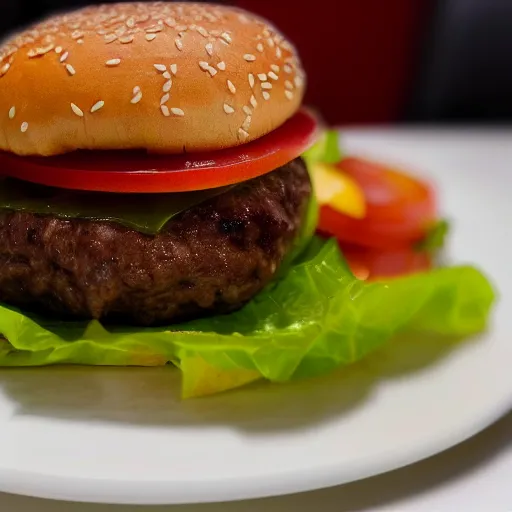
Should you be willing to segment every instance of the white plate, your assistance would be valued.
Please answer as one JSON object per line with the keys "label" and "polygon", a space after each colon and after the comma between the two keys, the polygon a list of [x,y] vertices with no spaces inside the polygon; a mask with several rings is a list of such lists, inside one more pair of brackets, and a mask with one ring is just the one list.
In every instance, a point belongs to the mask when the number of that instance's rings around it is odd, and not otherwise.
{"label": "white plate", "polygon": [[59,499],[127,503],[183,503],[227,500],[283,494],[339,484],[403,466],[440,451],[463,440],[490,424],[512,406],[512,311],[509,293],[512,289],[511,248],[512,132],[363,131],[347,133],[346,142],[352,148],[412,166],[438,181],[445,213],[454,221],[449,251],[457,261],[479,263],[499,286],[501,298],[495,312],[492,330],[483,337],[449,349],[439,343],[410,339],[396,342],[356,367],[322,379],[285,386],[256,386],[223,396],[180,403],[176,396],[178,373],[168,369],[99,369],[57,368],[37,370],[0,370],[0,490]]}

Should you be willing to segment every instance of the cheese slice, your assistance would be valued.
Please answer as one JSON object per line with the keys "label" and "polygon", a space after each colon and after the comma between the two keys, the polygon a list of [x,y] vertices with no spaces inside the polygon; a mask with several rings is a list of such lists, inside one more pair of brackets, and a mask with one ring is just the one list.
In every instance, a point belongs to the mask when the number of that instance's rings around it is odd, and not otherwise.
{"label": "cheese slice", "polygon": [[332,165],[318,162],[312,165],[311,174],[314,188],[318,201],[322,205],[327,205],[339,212],[351,217],[358,219],[364,218],[366,214],[366,201],[363,191],[356,181]]}

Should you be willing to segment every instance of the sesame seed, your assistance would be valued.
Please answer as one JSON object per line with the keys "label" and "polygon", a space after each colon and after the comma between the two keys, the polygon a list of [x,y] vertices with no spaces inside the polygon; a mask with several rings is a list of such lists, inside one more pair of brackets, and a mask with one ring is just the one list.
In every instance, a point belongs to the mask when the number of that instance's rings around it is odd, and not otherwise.
{"label": "sesame seed", "polygon": [[212,77],[216,75],[217,73],[217,71],[214,67],[210,66],[209,66],[207,70]]}
{"label": "sesame seed", "polygon": [[11,120],[15,117],[16,113],[16,109],[15,106],[12,106],[9,111],[9,117]]}
{"label": "sesame seed", "polygon": [[263,81],[267,81],[267,75],[265,73],[261,73],[257,75],[260,81],[265,82]]}
{"label": "sesame seed", "polygon": [[0,69],[0,76],[2,76],[7,73],[7,72],[10,68],[10,63],[5,63]]}
{"label": "sesame seed", "polygon": [[199,34],[206,38],[210,35],[209,34],[203,27],[199,27],[197,30]]}
{"label": "sesame seed", "polygon": [[83,44],[84,42],[84,40],[82,39],[78,39],[77,42],[77,44]]}
{"label": "sesame seed", "polygon": [[256,60],[256,57],[252,54],[246,54],[242,57],[248,62],[252,62]]}
{"label": "sesame seed", "polygon": [[139,90],[133,98],[132,97],[131,103],[133,104],[137,104],[142,98],[142,92]]}
{"label": "sesame seed", "polygon": [[244,106],[243,109],[243,111],[246,115],[251,116],[253,112],[251,108],[247,106]]}
{"label": "sesame seed", "polygon": [[164,79],[170,80],[171,78],[171,74],[167,71],[165,71],[162,75]]}
{"label": "sesame seed", "polygon": [[304,81],[302,77],[297,75],[295,78],[295,83],[296,87],[301,88],[303,85]]}
{"label": "sesame seed", "polygon": [[73,103],[71,103],[71,108],[74,113],[79,117],[83,117],[84,115],[83,111],[75,104]]}
{"label": "sesame seed", "polygon": [[139,86],[135,86],[132,91],[134,95],[139,94],[137,93],[141,92],[141,88]]}
{"label": "sesame seed", "polygon": [[105,102],[101,100],[94,104],[90,110],[91,113],[94,113],[104,107]]}
{"label": "sesame seed", "polygon": [[108,34],[104,36],[104,41],[105,39],[106,44],[110,44],[111,43],[117,39],[117,35],[113,34]]}
{"label": "sesame seed", "polygon": [[256,108],[258,104],[256,99],[254,95],[252,95],[250,99],[250,102],[253,108]]}
{"label": "sesame seed", "polygon": [[239,21],[244,24],[246,24],[250,22],[249,18],[245,15],[244,14],[240,14],[238,17]]}
{"label": "sesame seed", "polygon": [[272,49],[275,45],[275,43],[273,39],[271,38],[267,38],[267,43]]}
{"label": "sesame seed", "polygon": [[76,72],[73,66],[69,64],[66,64],[66,69],[71,76],[73,76],[77,73]]}
{"label": "sesame seed", "polygon": [[294,88],[294,87],[291,81],[287,80],[285,82],[285,87],[290,90],[293,90]]}
{"label": "sesame seed", "polygon": [[71,34],[72,39],[74,39],[74,40],[82,38],[84,35],[84,33],[77,30]]}
{"label": "sesame seed", "polygon": [[134,18],[132,17],[130,17],[126,22],[126,26],[129,28],[133,28],[135,26],[136,22]]}
{"label": "sesame seed", "polygon": [[62,53],[63,49],[61,46],[57,46],[55,49],[55,53],[60,54]]}
{"label": "sesame seed", "polygon": [[165,104],[170,98],[170,96],[168,93],[166,94],[161,97],[160,104],[161,105]]}
{"label": "sesame seed", "polygon": [[183,50],[183,44],[180,39],[176,38],[175,40],[175,44],[178,50],[181,51]]}
{"label": "sesame seed", "polygon": [[262,31],[264,37],[269,38],[270,36],[270,31],[266,28]]}
{"label": "sesame seed", "polygon": [[264,52],[264,48],[262,43],[258,43],[256,47],[259,52],[262,53]]}
{"label": "sesame seed", "polygon": [[280,47],[276,47],[276,56],[277,58],[281,58],[282,56],[282,51]]}
{"label": "sesame seed", "polygon": [[292,92],[289,90],[285,90],[285,95],[289,100],[293,100],[294,96],[293,92]]}
{"label": "sesame seed", "polygon": [[213,55],[213,47],[212,43],[209,43],[205,45],[206,52],[211,56]]}
{"label": "sesame seed", "polygon": [[263,82],[261,85],[261,88],[264,89],[272,89],[272,87],[273,87],[271,83],[267,82]]}
{"label": "sesame seed", "polygon": [[153,33],[151,34],[147,34],[145,35],[145,39],[149,42],[153,41],[157,36],[158,35]]}
{"label": "sesame seed", "polygon": [[232,38],[230,36],[227,32],[223,32],[220,37],[227,43],[231,43],[232,42]]}
{"label": "sesame seed", "polygon": [[178,32],[183,32],[187,31],[189,27],[186,25],[179,25],[175,27],[175,30]]}
{"label": "sesame seed", "polygon": [[168,107],[166,105],[162,104],[160,108],[164,116],[168,117],[170,116],[170,112]]}
{"label": "sesame seed", "polygon": [[250,87],[253,88],[255,84],[255,79],[253,74],[251,73],[249,73],[248,76]]}
{"label": "sesame seed", "polygon": [[44,47],[38,48],[37,50],[39,55],[43,55],[54,49],[55,45],[52,43]]}
{"label": "sesame seed", "polygon": [[276,73],[279,73],[280,71],[280,66],[275,64],[273,64],[270,66],[272,70],[273,71]]}
{"label": "sesame seed", "polygon": [[234,108],[229,105],[225,103],[224,102],[223,108],[225,113],[227,114],[231,114],[235,112]]}
{"label": "sesame seed", "polygon": [[123,44],[127,44],[133,42],[134,38],[134,36],[132,35],[127,35],[129,36],[124,36],[119,38],[119,41]]}
{"label": "sesame seed", "polygon": [[162,72],[166,71],[167,68],[166,67],[164,64],[154,64],[154,67],[157,71]]}
{"label": "sesame seed", "polygon": [[219,70],[224,71],[226,70],[226,65],[224,61],[222,61],[218,63],[217,66]]}
{"label": "sesame seed", "polygon": [[244,121],[243,125],[242,123],[242,128],[246,131],[248,131],[249,130],[252,119],[252,118],[249,114]]}
{"label": "sesame seed", "polygon": [[208,63],[204,61],[199,61],[199,65],[200,67],[203,71],[207,71],[209,67],[210,67]]}
{"label": "sesame seed", "polygon": [[106,65],[109,66],[116,66],[120,64],[121,63],[121,59],[117,58],[115,59],[113,59],[106,61]]}
{"label": "sesame seed", "polygon": [[286,64],[285,66],[284,64],[284,70],[287,74],[291,74],[292,72],[292,67],[290,65]]}
{"label": "sesame seed", "polygon": [[229,91],[233,94],[237,93],[236,92],[236,88],[233,83],[229,80],[227,80],[227,84]]}
{"label": "sesame seed", "polygon": [[145,29],[145,32],[148,33],[158,33],[162,31],[163,29],[163,27],[161,26],[158,26],[154,27],[150,27]]}
{"label": "sesame seed", "polygon": [[176,21],[172,18],[166,18],[164,21],[167,26],[171,28],[174,28],[176,25]]}
{"label": "sesame seed", "polygon": [[178,67],[177,64],[173,63],[175,64],[171,64],[169,67],[172,74],[175,75],[177,74]]}
{"label": "sesame seed", "polygon": [[246,140],[249,136],[250,135],[246,131],[241,128],[239,128],[238,132],[240,136],[243,140]]}
{"label": "sesame seed", "polygon": [[30,58],[33,58],[39,56],[39,53],[37,49],[32,49],[27,52],[27,56]]}
{"label": "sesame seed", "polygon": [[69,55],[69,52],[66,51],[60,58],[60,62],[62,63],[66,61]]}
{"label": "sesame seed", "polygon": [[183,117],[185,114],[183,110],[179,108],[171,108],[171,112],[175,115],[178,116]]}
{"label": "sesame seed", "polygon": [[267,101],[270,99],[270,94],[266,91],[265,90],[262,94],[264,99]]}
{"label": "sesame seed", "polygon": [[27,122],[23,122],[21,125],[21,129],[20,127],[22,133],[25,133],[28,129],[29,126]]}
{"label": "sesame seed", "polygon": [[164,84],[162,89],[164,93],[165,93],[169,92],[172,86],[172,80],[169,80]]}
{"label": "sesame seed", "polygon": [[277,81],[279,78],[276,73],[275,73],[272,71],[268,73],[268,77],[275,81]]}

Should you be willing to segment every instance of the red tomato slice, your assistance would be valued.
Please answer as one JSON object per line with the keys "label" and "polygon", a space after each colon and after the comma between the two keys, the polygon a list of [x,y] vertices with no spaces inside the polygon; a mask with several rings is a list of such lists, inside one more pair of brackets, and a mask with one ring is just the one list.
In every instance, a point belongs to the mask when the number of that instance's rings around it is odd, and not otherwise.
{"label": "red tomato slice", "polygon": [[24,157],[0,151],[0,168],[5,175],[45,185],[77,190],[134,193],[182,192],[214,188],[241,182],[267,173],[289,162],[299,156],[315,142],[318,134],[318,125],[313,115],[303,109],[281,126],[266,136],[241,146],[212,152],[178,155],[150,155],[143,151],[79,151],[52,157]]}
{"label": "red tomato slice", "polygon": [[363,190],[366,201],[366,216],[362,219],[355,219],[326,206],[321,207],[319,230],[330,235],[336,236],[339,240],[368,247],[386,248],[408,244],[421,240],[436,218],[436,204],[434,190],[427,184],[404,173],[392,170],[382,165],[358,158],[349,157],[342,160],[338,165],[339,169],[354,179]]}
{"label": "red tomato slice", "polygon": [[416,252],[413,247],[404,247],[384,250],[371,248],[360,247],[352,245],[340,244],[343,253],[354,275],[360,279],[367,280],[375,280],[383,278],[390,278],[402,276],[424,271],[430,270],[433,265],[432,256],[427,252]]}

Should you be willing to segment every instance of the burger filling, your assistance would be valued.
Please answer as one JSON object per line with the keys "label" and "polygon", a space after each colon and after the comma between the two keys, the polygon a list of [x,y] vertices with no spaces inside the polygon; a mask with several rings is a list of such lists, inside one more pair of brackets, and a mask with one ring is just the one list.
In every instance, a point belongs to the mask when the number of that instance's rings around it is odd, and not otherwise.
{"label": "burger filling", "polygon": [[5,181],[0,194],[0,301],[44,314],[54,314],[61,318],[91,318],[118,322],[148,325],[169,323],[238,309],[252,298],[273,279],[285,259],[294,249],[302,229],[311,195],[311,185],[305,163],[299,158],[270,173],[233,186],[199,192],[176,194],[103,194],[60,190],[13,181]]}

